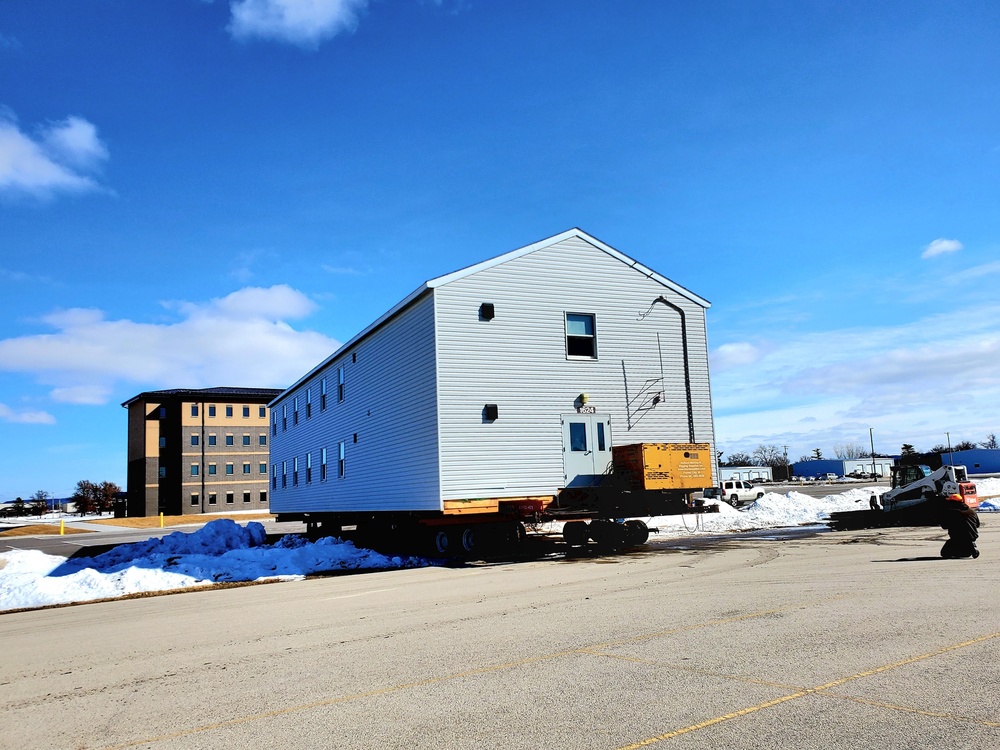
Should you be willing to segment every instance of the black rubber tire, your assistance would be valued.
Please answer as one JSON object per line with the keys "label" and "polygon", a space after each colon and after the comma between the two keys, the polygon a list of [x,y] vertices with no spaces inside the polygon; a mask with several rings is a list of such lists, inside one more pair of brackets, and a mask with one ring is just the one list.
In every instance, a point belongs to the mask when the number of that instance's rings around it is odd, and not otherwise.
{"label": "black rubber tire", "polygon": [[734,494],[729,498],[729,502],[734,508],[739,507],[740,503],[738,495]]}
{"label": "black rubber tire", "polygon": [[483,530],[474,525],[459,528],[457,537],[458,545],[463,553],[468,556],[473,555],[479,550],[481,537],[483,536]]}
{"label": "black rubber tire", "polygon": [[569,521],[564,524],[562,535],[565,543],[571,547],[580,547],[587,544],[590,534],[590,528],[586,521]]}
{"label": "black rubber tire", "polygon": [[617,523],[612,521],[595,521],[590,523],[590,536],[601,550],[607,552],[614,552],[620,550],[626,546],[626,530],[624,524]]}
{"label": "black rubber tire", "polygon": [[448,532],[445,528],[435,528],[431,530],[430,539],[430,546],[432,553],[439,555],[448,555],[451,545],[451,538]]}
{"label": "black rubber tire", "polygon": [[637,546],[647,543],[649,536],[649,530],[645,522],[637,519],[633,519],[624,522],[626,544],[629,546]]}

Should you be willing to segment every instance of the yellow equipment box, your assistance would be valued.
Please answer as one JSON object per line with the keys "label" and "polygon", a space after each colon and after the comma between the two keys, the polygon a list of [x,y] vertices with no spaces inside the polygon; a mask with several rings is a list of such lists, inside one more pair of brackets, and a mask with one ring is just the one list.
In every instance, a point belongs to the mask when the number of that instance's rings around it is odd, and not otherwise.
{"label": "yellow equipment box", "polygon": [[615,473],[624,473],[631,476],[631,483],[634,488],[648,490],[693,490],[713,486],[710,444],[641,443],[613,447],[612,452]]}

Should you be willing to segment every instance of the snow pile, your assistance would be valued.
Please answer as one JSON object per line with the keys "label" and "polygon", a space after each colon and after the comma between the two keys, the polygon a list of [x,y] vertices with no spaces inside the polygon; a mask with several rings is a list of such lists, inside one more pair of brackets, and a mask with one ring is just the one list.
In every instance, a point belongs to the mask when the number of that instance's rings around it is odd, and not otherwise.
{"label": "snow pile", "polygon": [[871,495],[879,492],[878,488],[850,488],[842,493],[816,498],[794,491],[783,494],[768,492],[761,498],[748,506],[737,509],[723,502],[719,502],[719,512],[703,514],[696,518],[690,515],[678,516],[658,516],[649,520],[649,525],[658,529],[659,533],[674,536],[689,533],[697,522],[698,530],[713,533],[811,525],[824,522],[832,512],[868,509]]}
{"label": "snow pile", "polygon": [[977,493],[980,498],[980,511],[1000,511],[1000,478],[974,479],[977,489]]}
{"label": "snow pile", "polygon": [[254,522],[241,526],[233,521],[219,519],[192,533],[176,532],[162,538],[121,545],[93,558],[65,558],[31,550],[17,550],[0,554],[0,611],[10,609],[115,597],[137,593],[168,590],[224,582],[299,578],[312,573],[340,570],[365,570],[415,567],[431,564],[418,558],[387,557],[373,551],[355,548],[352,542],[328,537],[312,544],[300,536],[288,535],[272,546],[265,543],[266,533],[262,524]]}
{"label": "snow pile", "polygon": [[[263,525],[254,521],[243,526],[220,518],[191,533],[176,532],[162,538],[120,545],[96,557],[67,559],[32,550],[16,550],[0,554],[0,611],[207,585],[211,583],[301,578],[310,574],[329,571],[394,569],[430,565],[430,561],[418,558],[388,557],[370,550],[356,548],[352,542],[328,537],[312,543],[297,535],[287,535],[274,545],[267,544]],[[834,512],[868,509],[870,496],[885,490],[871,486],[848,489],[819,499],[792,490],[784,494],[769,492],[751,505],[738,510],[720,502],[718,513],[656,517],[645,520],[662,535],[677,536],[703,532],[716,533],[821,524]],[[981,511],[1000,511],[1000,479],[982,479],[975,482],[981,498]],[[561,524],[552,523],[548,530],[557,531]]]}

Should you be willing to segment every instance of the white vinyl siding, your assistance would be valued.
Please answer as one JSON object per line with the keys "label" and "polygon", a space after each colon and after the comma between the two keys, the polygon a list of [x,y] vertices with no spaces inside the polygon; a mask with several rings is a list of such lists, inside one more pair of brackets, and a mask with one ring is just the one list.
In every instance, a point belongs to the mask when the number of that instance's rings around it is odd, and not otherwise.
{"label": "white vinyl siding", "polygon": [[[694,441],[714,445],[704,301],[613,250],[571,232],[556,240],[427,283],[272,402],[272,415],[317,391],[320,405],[311,417],[272,434],[271,463],[292,463],[296,456],[325,451],[326,480],[286,486],[272,475],[271,512],[439,511],[446,500],[554,494],[564,485],[561,415],[574,413],[583,392],[596,413],[610,415],[612,446],[643,442],[689,442],[689,432],[680,318],[676,310],[655,300],[662,296],[686,312]],[[567,315],[593,315],[596,356],[567,356]],[[485,321],[479,312],[483,302],[494,305],[494,318]],[[486,404],[497,406],[497,419],[486,419]],[[343,443],[346,472],[340,479],[339,464]],[[340,382],[349,385],[340,401]]]}
{"label": "white vinyl siding", "polygon": [[[661,294],[686,312],[696,442],[714,443],[703,307],[630,267],[580,238],[572,238],[439,286],[435,291],[437,326],[442,488],[443,499],[551,494],[563,486],[561,414],[574,412],[579,394],[588,393],[588,405],[610,415],[613,445],[643,442],[688,442],[689,437],[679,314],[659,302],[642,321],[637,320]],[[566,358],[566,313],[592,313],[597,323],[598,358]],[[484,423],[481,410],[486,403],[498,404],[498,420]],[[477,312],[484,301],[495,304],[494,320],[481,321]],[[663,392],[663,399],[653,407],[653,394]],[[626,407],[626,382],[631,408]]]}
{"label": "white vinyl siding", "polygon": [[[433,313],[433,301],[429,293],[357,344],[357,348],[336,355],[276,400],[271,409],[290,402],[308,388],[321,388],[323,378],[338,384],[338,369],[342,366],[350,388],[343,401],[329,397],[326,410],[315,410],[312,417],[272,436],[271,459],[292,461],[295,456],[326,449],[331,460],[326,482],[318,481],[293,487],[291,482],[272,490],[271,512],[399,510],[441,510],[438,476]],[[346,475],[338,479],[339,444],[344,443]]]}

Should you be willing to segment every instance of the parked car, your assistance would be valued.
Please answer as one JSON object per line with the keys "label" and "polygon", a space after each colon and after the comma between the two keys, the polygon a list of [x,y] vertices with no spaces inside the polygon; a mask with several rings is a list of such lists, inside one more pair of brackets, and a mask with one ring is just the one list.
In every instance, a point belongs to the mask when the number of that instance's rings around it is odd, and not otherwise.
{"label": "parked car", "polygon": [[750,503],[764,496],[764,492],[755,488],[751,483],[738,480],[724,480],[720,487],[706,488],[703,494],[705,498],[721,499],[735,507]]}
{"label": "parked car", "polygon": [[839,478],[837,474],[833,473],[826,473],[819,475],[818,479],[821,481],[835,481]]}

